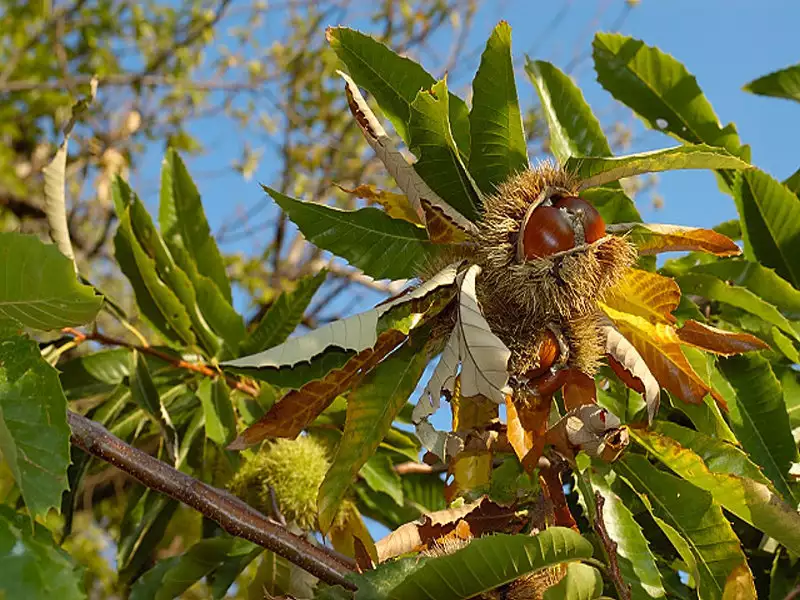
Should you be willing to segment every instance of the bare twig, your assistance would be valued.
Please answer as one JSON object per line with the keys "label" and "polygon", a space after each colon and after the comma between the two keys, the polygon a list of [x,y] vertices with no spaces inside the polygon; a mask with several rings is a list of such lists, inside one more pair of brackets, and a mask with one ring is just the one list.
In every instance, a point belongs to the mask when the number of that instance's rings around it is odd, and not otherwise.
{"label": "bare twig", "polygon": [[608,559],[608,574],[612,581],[619,595],[620,600],[631,600],[631,588],[624,580],[620,572],[617,556],[617,543],[610,538],[606,529],[603,514],[604,498],[599,492],[595,492],[595,511],[594,528],[606,552]]}
{"label": "bare twig", "polygon": [[355,569],[343,559],[324,547],[316,546],[286,530],[283,526],[263,515],[236,497],[202,482],[131,446],[109,433],[104,427],[78,414],[68,411],[68,420],[72,431],[71,442],[88,453],[109,463],[133,477],[147,487],[164,494],[197,510],[232,535],[246,539],[283,557],[327,583],[355,590],[356,586],[344,577]]}
{"label": "bare twig", "polygon": [[62,332],[73,336],[77,342],[94,341],[104,345],[134,349],[142,353],[156,357],[178,368],[189,370],[211,378],[223,377],[230,388],[239,390],[253,397],[258,397],[259,391],[250,385],[233,377],[225,375],[220,371],[202,363],[191,363],[161,351],[151,346],[136,345],[123,340],[107,336],[98,332],[84,333],[72,328],[64,328]]}

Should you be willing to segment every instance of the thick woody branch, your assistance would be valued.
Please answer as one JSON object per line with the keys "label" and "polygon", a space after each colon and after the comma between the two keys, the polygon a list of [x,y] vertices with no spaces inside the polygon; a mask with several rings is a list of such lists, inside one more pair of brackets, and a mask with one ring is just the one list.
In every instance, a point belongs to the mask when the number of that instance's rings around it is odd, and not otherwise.
{"label": "thick woody branch", "polygon": [[268,518],[234,496],[195,479],[140,450],[131,446],[109,433],[104,427],[74,412],[68,411],[68,420],[72,431],[71,442],[86,452],[109,463],[133,477],[149,488],[164,494],[197,510],[232,535],[246,539],[283,557],[327,583],[355,591],[356,586],[344,577],[354,569],[345,560],[325,548],[314,545],[302,538],[291,533],[278,523]]}

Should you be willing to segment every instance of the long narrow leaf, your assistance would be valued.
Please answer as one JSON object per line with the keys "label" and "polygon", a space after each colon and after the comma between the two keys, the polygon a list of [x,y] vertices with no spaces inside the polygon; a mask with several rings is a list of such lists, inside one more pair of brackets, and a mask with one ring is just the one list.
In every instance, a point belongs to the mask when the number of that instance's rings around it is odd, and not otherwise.
{"label": "long narrow leaf", "polygon": [[517,172],[522,171],[528,167],[527,147],[517,93],[511,49],[511,27],[503,20],[495,28],[482,55],[480,65],[473,81],[472,109],[470,113],[471,145],[469,170],[482,192],[493,193],[496,187]]}

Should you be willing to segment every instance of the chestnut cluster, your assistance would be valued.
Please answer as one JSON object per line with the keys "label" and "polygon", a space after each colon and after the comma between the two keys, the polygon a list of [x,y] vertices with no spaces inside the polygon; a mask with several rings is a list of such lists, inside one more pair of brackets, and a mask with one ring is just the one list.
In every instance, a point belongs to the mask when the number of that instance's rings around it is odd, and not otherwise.
{"label": "chestnut cluster", "polygon": [[596,209],[583,199],[573,196],[566,196],[552,199],[552,205],[541,205],[534,210],[524,227],[522,245],[524,257],[529,260],[545,257],[572,249],[577,245],[596,242],[605,235],[605,223]]}

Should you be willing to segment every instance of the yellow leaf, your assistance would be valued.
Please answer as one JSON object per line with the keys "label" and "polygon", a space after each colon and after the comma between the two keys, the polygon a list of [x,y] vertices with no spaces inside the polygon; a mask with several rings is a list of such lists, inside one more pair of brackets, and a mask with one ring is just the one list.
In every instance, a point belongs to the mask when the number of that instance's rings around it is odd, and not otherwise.
{"label": "yellow leaf", "polygon": [[617,234],[626,234],[628,239],[636,246],[640,254],[645,255],[671,251],[702,251],[725,257],[740,255],[742,250],[728,237],[715,231],[706,229],[662,224],[623,223],[610,225],[606,229],[608,233]]}
{"label": "yellow leaf", "polygon": [[378,554],[373,540],[364,522],[360,513],[352,501],[346,501],[342,505],[336,519],[329,532],[331,542],[335,550],[352,558],[358,558],[356,550],[356,538],[360,541],[373,563],[378,563]]}
{"label": "yellow leaf", "polygon": [[722,600],[755,600],[757,597],[753,576],[746,562],[741,564],[733,570],[727,578],[725,583],[725,587],[723,591]]}
{"label": "yellow leaf", "polygon": [[680,346],[681,341],[673,327],[662,323],[652,323],[640,316],[616,310],[607,305],[602,307],[625,338],[631,342],[661,386],[680,399],[688,403],[700,404],[707,393],[711,393],[716,400],[724,405],[724,400],[713,390],[709,388],[692,367],[683,353]]}
{"label": "yellow leaf", "polygon": [[423,198],[421,202],[425,215],[426,220],[425,224],[430,240],[436,244],[456,244],[464,242],[466,238],[465,232],[457,226],[451,218],[438,206],[432,204]]}
{"label": "yellow leaf", "polygon": [[354,195],[359,198],[367,200],[371,204],[376,204],[382,206],[386,212],[391,217],[404,220],[419,225],[423,224],[409,201],[407,196],[377,189],[376,186],[369,184],[362,184],[353,189],[349,189],[337,184],[336,184],[343,192]]}
{"label": "yellow leaf", "polygon": [[676,319],[671,313],[678,306],[681,294],[679,286],[673,279],[649,272],[637,269],[629,269],[624,279],[607,293],[604,303],[618,311],[634,314],[652,322],[675,323]]}

